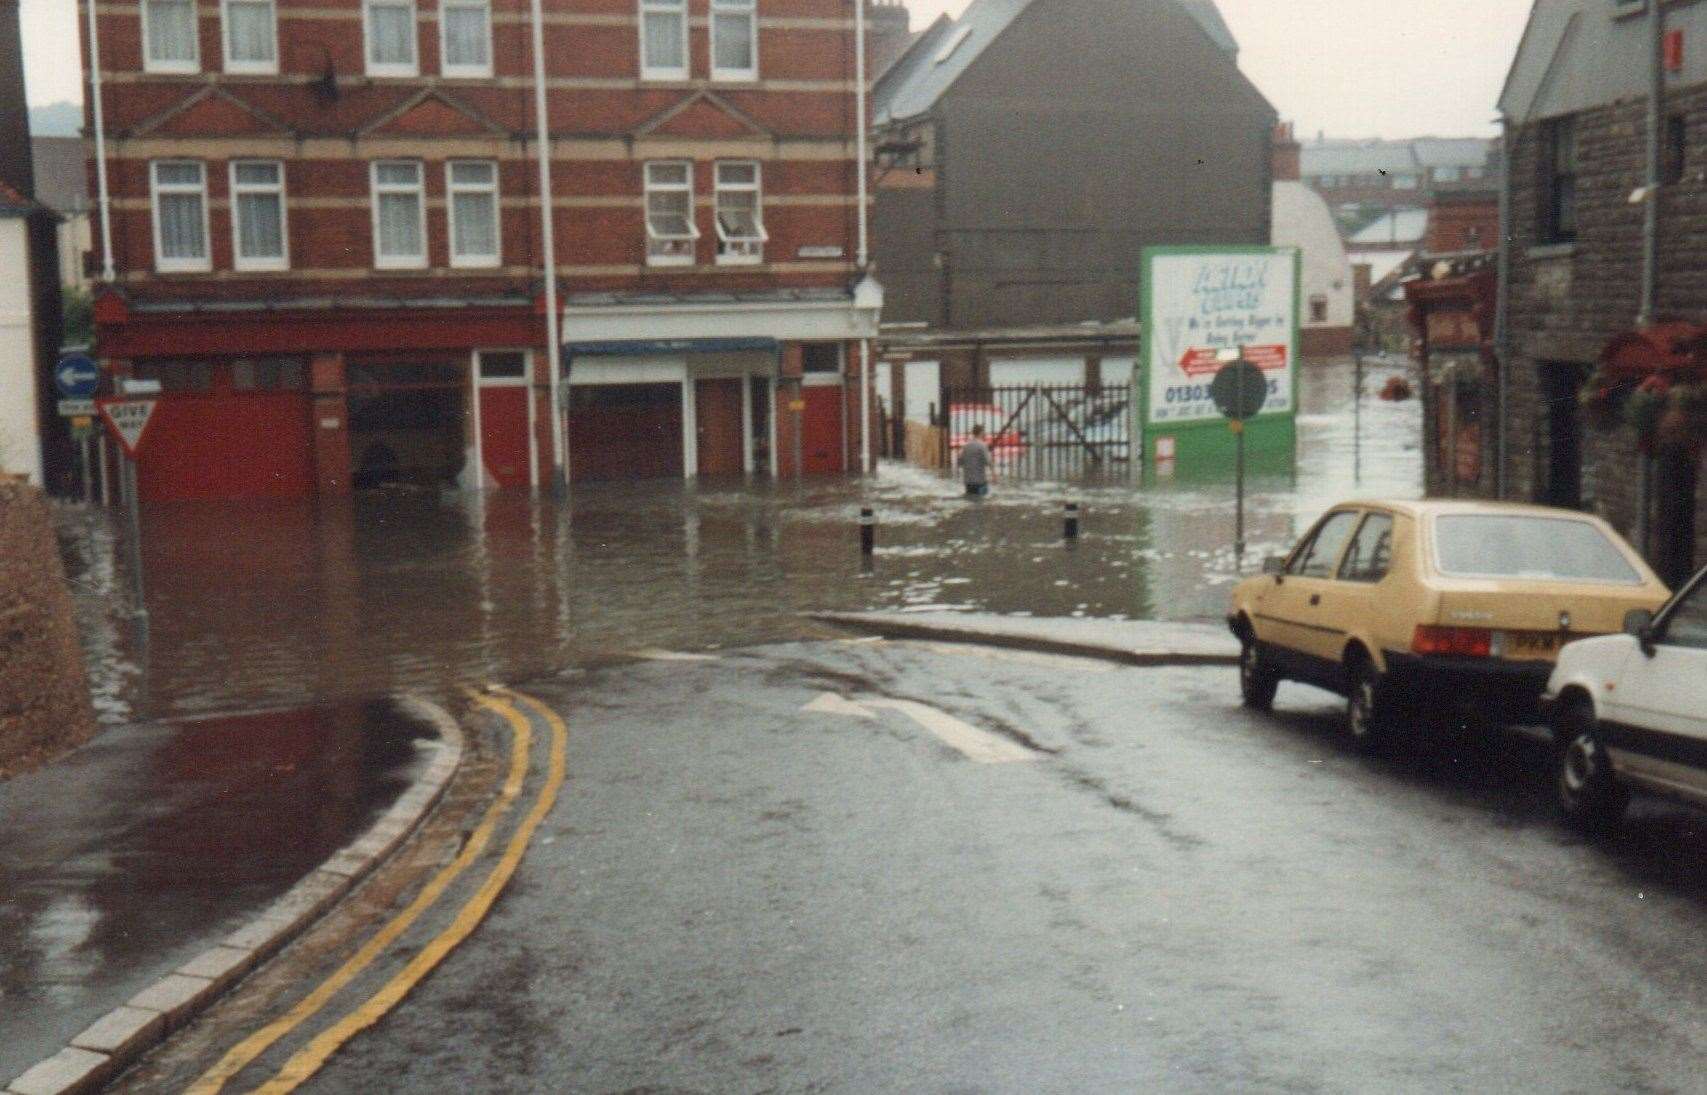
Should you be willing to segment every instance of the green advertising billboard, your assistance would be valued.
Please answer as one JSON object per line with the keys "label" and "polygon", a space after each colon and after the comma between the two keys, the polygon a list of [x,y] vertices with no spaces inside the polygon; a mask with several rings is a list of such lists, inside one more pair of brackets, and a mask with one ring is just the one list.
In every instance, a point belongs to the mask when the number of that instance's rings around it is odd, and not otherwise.
{"label": "green advertising billboard", "polygon": [[1196,478],[1232,470],[1235,435],[1210,394],[1217,371],[1239,358],[1257,367],[1267,381],[1265,405],[1245,426],[1247,453],[1255,470],[1290,471],[1295,457],[1299,312],[1300,252],[1290,247],[1150,247],[1143,251],[1138,418],[1144,476]]}

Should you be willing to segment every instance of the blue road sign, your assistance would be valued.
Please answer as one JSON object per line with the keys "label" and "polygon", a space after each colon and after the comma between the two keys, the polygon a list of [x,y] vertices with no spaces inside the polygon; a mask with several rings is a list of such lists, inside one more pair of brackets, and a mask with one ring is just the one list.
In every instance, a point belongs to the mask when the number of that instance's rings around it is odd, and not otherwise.
{"label": "blue road sign", "polygon": [[88,399],[95,395],[99,374],[95,361],[85,353],[72,353],[61,357],[54,371],[54,379],[61,395],[67,399]]}

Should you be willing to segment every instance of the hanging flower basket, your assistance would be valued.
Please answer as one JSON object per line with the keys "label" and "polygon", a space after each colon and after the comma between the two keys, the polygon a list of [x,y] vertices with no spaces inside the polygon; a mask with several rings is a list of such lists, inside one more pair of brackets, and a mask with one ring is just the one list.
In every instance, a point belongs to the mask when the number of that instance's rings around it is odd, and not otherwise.
{"label": "hanging flower basket", "polygon": [[1664,449],[1684,449],[1699,453],[1707,433],[1707,344],[1702,337],[1702,329],[1683,324],[1668,324],[1621,336],[1608,346],[1596,371],[1586,380],[1579,397],[1586,421],[1595,429],[1608,433],[1630,427],[1638,450],[1649,455]]}

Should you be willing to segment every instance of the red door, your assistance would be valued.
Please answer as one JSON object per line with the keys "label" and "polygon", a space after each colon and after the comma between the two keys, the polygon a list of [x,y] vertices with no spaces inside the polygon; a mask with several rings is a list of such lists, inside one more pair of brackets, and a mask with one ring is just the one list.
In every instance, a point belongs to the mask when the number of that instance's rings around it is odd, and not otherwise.
{"label": "red door", "polygon": [[698,474],[703,477],[738,476],[744,473],[742,448],[744,437],[742,406],[743,379],[734,378],[696,381],[696,415],[698,459]]}
{"label": "red door", "polygon": [[570,476],[576,482],[610,480],[681,477],[684,469],[682,433],[682,387],[681,383],[572,386],[569,416]]}
{"label": "red door", "polygon": [[810,386],[803,388],[804,410],[802,416],[802,469],[805,474],[835,474],[845,471],[844,423],[843,416],[843,388],[839,386]]}
{"label": "red door", "polygon": [[528,422],[528,388],[524,385],[484,385],[480,390],[481,451],[487,482],[501,489],[530,486],[530,464]]}
{"label": "red door", "polygon": [[223,500],[250,498],[301,498],[313,494],[313,472],[310,401],[306,393],[291,391],[216,391],[203,393],[167,393],[160,395],[140,448],[138,468],[139,497],[144,501]]}

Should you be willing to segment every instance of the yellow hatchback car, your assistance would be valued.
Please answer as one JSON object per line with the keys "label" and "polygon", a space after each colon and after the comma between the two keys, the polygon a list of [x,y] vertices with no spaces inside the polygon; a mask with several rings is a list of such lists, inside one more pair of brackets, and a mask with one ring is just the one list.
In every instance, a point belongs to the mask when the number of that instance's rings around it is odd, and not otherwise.
{"label": "yellow hatchback car", "polygon": [[1457,709],[1512,722],[1532,716],[1561,647],[1570,640],[1620,631],[1627,611],[1659,609],[1670,593],[1632,548],[1606,522],[1588,514],[1528,505],[1449,501],[1400,502],[1374,501],[1338,505],[1322,517],[1288,556],[1265,559],[1263,575],[1243,581],[1233,589],[1228,623],[1241,642],[1240,686],[1246,706],[1267,710],[1282,679],[1303,681],[1348,697],[1348,730],[1356,744],[1369,746],[1391,731],[1407,711]]}

